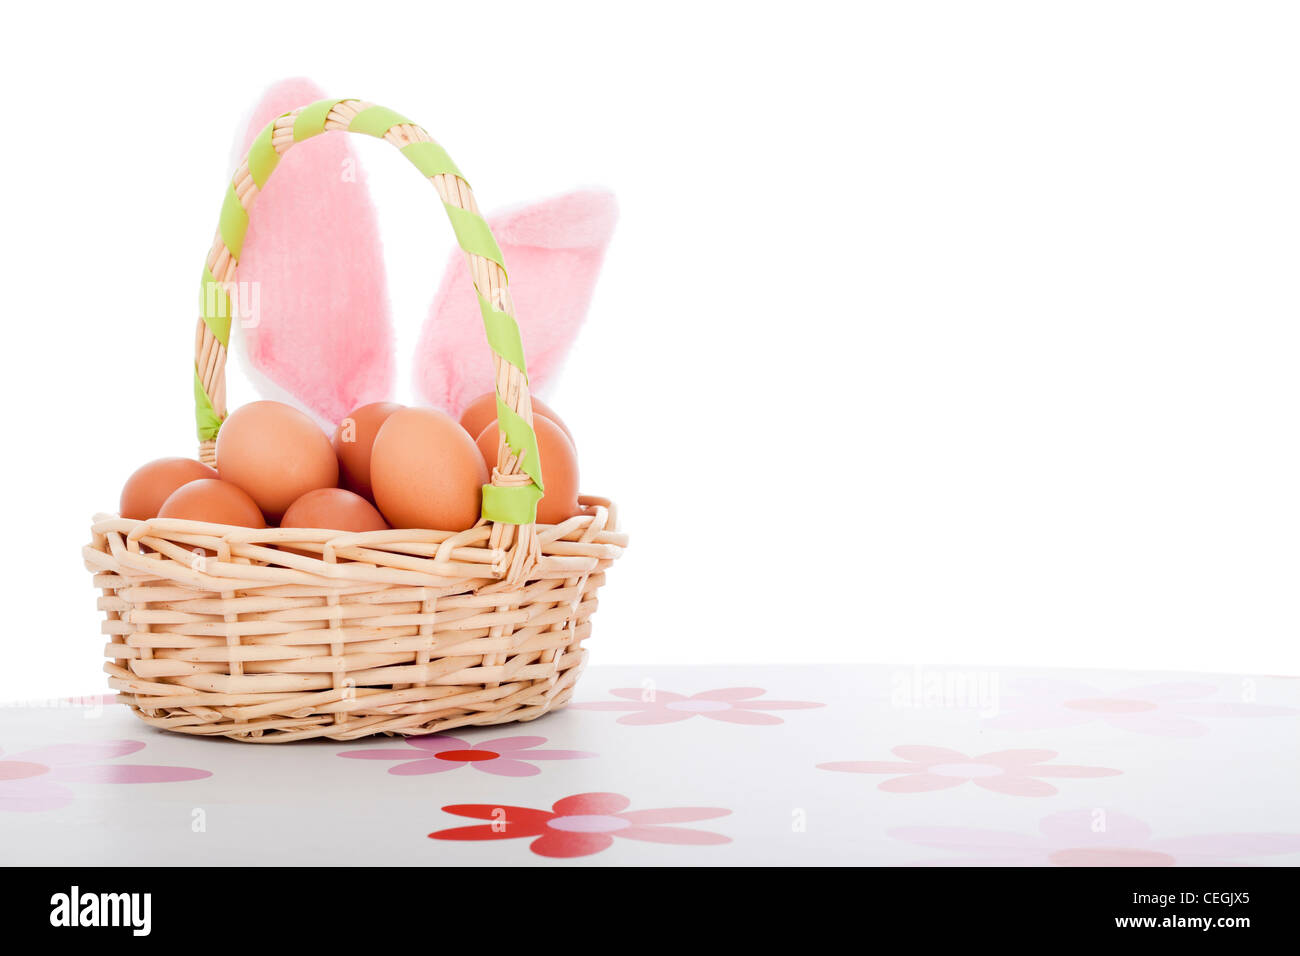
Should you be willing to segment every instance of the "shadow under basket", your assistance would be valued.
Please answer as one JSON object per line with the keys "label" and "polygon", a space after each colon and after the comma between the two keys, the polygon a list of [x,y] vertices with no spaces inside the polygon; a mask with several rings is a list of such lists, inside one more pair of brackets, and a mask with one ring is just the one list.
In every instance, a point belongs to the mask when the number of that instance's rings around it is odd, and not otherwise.
{"label": "shadow under basket", "polygon": [[535,525],[540,555],[523,582],[504,583],[509,551],[491,547],[489,523],[459,533],[397,530],[354,534],[293,529],[251,529],[167,519],[141,521],[98,515],[83,556],[101,593],[109,682],[126,705],[150,725],[175,732],[261,742],[284,742],[320,737],[345,741],[377,733],[422,734],[464,726],[531,720],[567,703],[586,659],[583,648],[606,569],[621,554],[627,538],[615,529],[615,510],[606,499],[583,497],[588,511],[559,525]]}

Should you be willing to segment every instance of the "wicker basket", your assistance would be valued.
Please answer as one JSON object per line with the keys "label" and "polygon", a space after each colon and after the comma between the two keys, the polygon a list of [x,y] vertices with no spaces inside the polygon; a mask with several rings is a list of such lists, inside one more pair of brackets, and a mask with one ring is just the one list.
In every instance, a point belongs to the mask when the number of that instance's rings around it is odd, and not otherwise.
{"label": "wicker basket", "polygon": [[[398,530],[354,534],[293,529],[253,529],[168,519],[141,521],[98,514],[83,554],[101,594],[109,683],[140,718],[159,729],[266,743],[322,737],[344,741],[378,733],[423,734],[463,726],[533,719],[568,702],[587,655],[582,646],[607,568],[627,544],[609,500],[584,496],[585,513],[557,525],[529,524],[541,483],[537,456],[512,452],[506,432],[533,441],[531,403],[501,255],[462,175],[423,129],[385,108],[355,100],[329,100],[289,112],[268,124],[236,171],[204,275],[205,288],[231,289],[249,212],[280,157],[299,141],[329,130],[361,132],[392,142],[431,181],[442,198],[479,293],[495,365],[502,447],[484,498],[484,519],[468,531]],[[198,325],[195,378],[202,461],[214,461],[216,432],[225,414],[224,370],[230,323],[228,305],[203,309]]]}

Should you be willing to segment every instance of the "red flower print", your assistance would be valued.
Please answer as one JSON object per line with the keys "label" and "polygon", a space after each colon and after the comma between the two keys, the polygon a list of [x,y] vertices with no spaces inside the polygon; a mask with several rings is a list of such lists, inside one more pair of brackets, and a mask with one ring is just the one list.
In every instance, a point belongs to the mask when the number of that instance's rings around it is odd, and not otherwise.
{"label": "red flower print", "polygon": [[443,807],[446,812],[491,823],[443,830],[428,834],[431,839],[465,841],[494,840],[535,837],[529,848],[537,855],[554,858],[571,858],[592,855],[611,847],[615,837],[658,843],[685,845],[716,845],[730,842],[730,838],[721,834],[671,825],[728,816],[731,811],[723,808],[689,807],[629,811],[630,800],[621,794],[593,792],[574,795],[558,800],[549,811],[513,806],[486,804],[451,805]]}
{"label": "red flower print", "polygon": [[899,793],[913,793],[947,789],[969,783],[998,793],[1020,796],[1051,796],[1058,792],[1056,787],[1037,778],[1047,777],[1066,778],[1118,776],[1122,771],[1108,768],[1046,763],[1059,755],[1053,750],[1007,750],[971,757],[947,748],[913,745],[896,747],[892,751],[902,761],[854,761],[817,764],[820,769],[856,773],[897,775],[880,783],[877,789]]}
{"label": "red flower print", "polygon": [[782,718],[762,711],[820,708],[826,705],[816,702],[769,700],[754,700],[767,692],[763,688],[736,687],[710,690],[688,696],[670,691],[639,688],[621,688],[610,691],[611,695],[624,699],[620,701],[576,703],[569,706],[569,710],[635,711],[617,719],[619,723],[627,725],[644,725],[672,723],[698,716],[717,721],[742,724],[771,725],[784,723]]}
{"label": "red flower print", "polygon": [[344,751],[338,756],[355,759],[401,761],[388,769],[390,774],[403,776],[432,774],[469,766],[484,772],[502,776],[534,776],[542,771],[532,761],[580,759],[594,757],[593,753],[569,750],[535,750],[548,739],[540,736],[514,736],[474,742],[443,734],[405,737],[405,747]]}

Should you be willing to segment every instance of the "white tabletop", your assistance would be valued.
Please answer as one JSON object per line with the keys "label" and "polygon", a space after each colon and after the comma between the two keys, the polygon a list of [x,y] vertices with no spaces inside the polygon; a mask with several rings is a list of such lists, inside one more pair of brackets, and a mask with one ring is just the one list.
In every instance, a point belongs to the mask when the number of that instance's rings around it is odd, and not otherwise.
{"label": "white tabletop", "polygon": [[457,731],[448,738],[370,738],[357,741],[254,745],[154,732],[109,696],[0,707],[0,850],[6,863],[37,864],[760,864],[1221,865],[1300,864],[1300,679],[1163,673],[792,666],[788,667],[593,668],[581,678],[573,707],[530,723]]}

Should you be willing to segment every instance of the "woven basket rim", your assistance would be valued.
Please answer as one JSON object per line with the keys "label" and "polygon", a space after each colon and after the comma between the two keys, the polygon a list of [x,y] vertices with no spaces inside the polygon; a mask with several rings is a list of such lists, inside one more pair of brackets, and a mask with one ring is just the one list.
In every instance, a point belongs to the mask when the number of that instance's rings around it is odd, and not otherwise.
{"label": "woven basket rim", "polygon": [[[455,534],[417,530],[406,543],[387,541],[384,550],[362,547],[356,540],[395,532],[338,535],[322,544],[322,533],[283,529],[251,529],[182,521],[159,522],[98,515],[83,556],[101,591],[109,684],[137,716],[156,728],[192,735],[272,744],[319,737],[347,741],[377,733],[424,734],[461,727],[533,719],[566,704],[586,659],[584,641],[605,571],[623,552],[628,536],[612,528],[613,508],[589,497],[593,512],[538,531],[539,558],[525,581],[513,582],[500,575],[509,552],[491,548],[484,526]],[[321,549],[318,557],[280,549],[297,545]]]}

